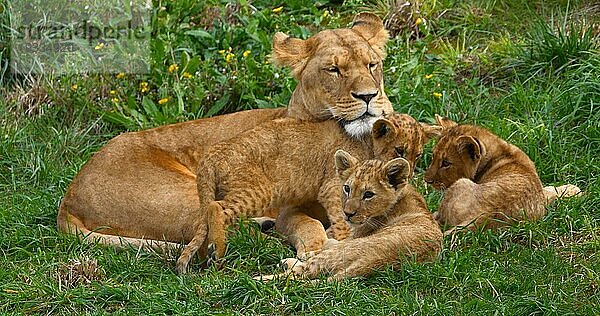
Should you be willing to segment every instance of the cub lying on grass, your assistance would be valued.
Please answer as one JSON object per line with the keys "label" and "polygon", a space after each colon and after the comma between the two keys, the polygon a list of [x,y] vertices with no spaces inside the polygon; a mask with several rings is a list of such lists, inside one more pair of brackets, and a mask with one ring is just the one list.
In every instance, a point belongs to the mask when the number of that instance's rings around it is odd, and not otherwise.
{"label": "cub lying on grass", "polygon": [[291,258],[282,260],[289,270],[281,274],[263,276],[256,279],[268,280],[278,277],[290,275],[295,278],[315,278],[321,274],[331,274],[330,279],[338,280],[349,277],[366,276],[374,270],[391,265],[400,265],[407,260],[425,261],[434,259],[440,251],[443,236],[438,224],[432,217],[423,198],[408,182],[411,169],[408,162],[400,157],[386,163],[378,160],[368,160],[362,163],[341,149],[335,155],[337,173],[343,184],[343,213],[352,230],[351,238],[340,242],[327,242],[322,252],[311,257],[305,262]]}
{"label": "cub lying on grass", "polygon": [[212,243],[211,252],[215,259],[223,256],[225,251],[225,228],[240,216],[255,217],[261,216],[265,209],[277,209],[289,205],[304,205],[313,202],[319,202],[326,211],[333,226],[340,217],[341,203],[338,180],[333,169],[333,154],[336,149],[342,148],[353,153],[362,159],[377,157],[386,161],[397,156],[395,143],[403,144],[404,140],[397,138],[392,123],[385,119],[379,119],[374,123],[370,138],[366,137],[360,142],[347,135],[337,122],[331,121],[312,123],[289,118],[268,122],[232,140],[214,145],[206,151],[199,163],[197,181],[200,206],[196,219],[194,237],[184,249],[177,262],[176,270],[180,273],[185,273],[190,259],[200,249],[204,250]]}
{"label": "cub lying on grass", "polygon": [[517,221],[538,219],[546,213],[545,205],[557,198],[579,195],[581,191],[575,185],[565,185],[558,187],[543,187],[533,163],[525,153],[515,146],[503,140],[484,128],[470,125],[460,125],[448,119],[436,115],[436,120],[443,129],[442,134],[434,149],[432,161],[423,179],[435,188],[445,190],[445,194],[438,211],[433,215],[440,224],[446,226],[455,226],[447,234],[459,227],[466,227],[472,231],[480,227],[494,228]]}

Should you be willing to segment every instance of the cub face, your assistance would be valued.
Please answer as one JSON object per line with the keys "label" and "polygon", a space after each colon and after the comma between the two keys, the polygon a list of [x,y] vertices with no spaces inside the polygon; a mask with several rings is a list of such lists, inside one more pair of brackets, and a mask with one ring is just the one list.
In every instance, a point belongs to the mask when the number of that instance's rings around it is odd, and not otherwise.
{"label": "cub face", "polygon": [[342,189],[343,193],[342,202],[345,219],[351,227],[366,225],[377,227],[383,224],[378,217],[384,216],[400,198],[402,190],[408,182],[411,171],[409,163],[404,158],[397,158],[387,162],[376,160],[368,160],[361,163],[348,153],[339,149],[335,154],[336,171],[343,184]]}
{"label": "cub face", "polygon": [[301,110],[307,113],[299,114],[290,107],[290,116],[308,116],[298,118],[323,120],[331,118],[337,119],[351,136],[356,137],[368,134],[377,118],[394,111],[383,89],[383,60],[385,56],[385,45],[389,37],[380,18],[370,13],[360,13],[355,18],[351,29],[343,29],[325,30],[305,40],[293,38],[281,33],[275,34],[273,45],[273,58],[277,63],[290,67],[294,76],[299,83],[294,97],[302,97],[309,108]]}
{"label": "cub face", "polygon": [[373,126],[372,133],[374,156],[381,160],[386,161],[396,158],[402,158],[406,159],[411,167],[411,176],[417,160],[422,156],[424,146],[431,138],[439,136],[442,130],[441,126],[420,123],[412,117],[406,114],[393,113],[382,119],[377,120]]}
{"label": "cub face", "polygon": [[435,188],[441,190],[447,189],[459,179],[464,178],[473,180],[477,169],[484,153],[484,148],[476,137],[464,135],[469,126],[462,126],[446,118],[436,115],[436,119],[438,123],[443,129],[441,136],[433,151],[432,160],[424,176],[424,180]]}

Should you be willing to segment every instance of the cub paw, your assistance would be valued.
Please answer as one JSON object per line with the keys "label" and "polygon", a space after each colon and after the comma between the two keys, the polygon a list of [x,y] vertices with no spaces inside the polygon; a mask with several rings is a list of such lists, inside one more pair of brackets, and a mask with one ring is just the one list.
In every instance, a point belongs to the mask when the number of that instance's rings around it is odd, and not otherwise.
{"label": "cub paw", "polygon": [[207,268],[209,268],[212,266],[218,269],[221,269],[224,264],[224,259],[218,257],[217,255],[216,246],[213,242],[208,245],[207,252]]}

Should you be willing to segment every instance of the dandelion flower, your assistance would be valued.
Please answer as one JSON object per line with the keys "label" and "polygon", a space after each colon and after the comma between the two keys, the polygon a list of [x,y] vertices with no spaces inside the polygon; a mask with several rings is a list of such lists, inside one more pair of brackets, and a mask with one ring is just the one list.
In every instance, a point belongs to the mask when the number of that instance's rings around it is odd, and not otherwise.
{"label": "dandelion flower", "polygon": [[442,94],[437,92],[435,92],[434,91],[433,96],[437,98],[441,98],[442,96]]}
{"label": "dandelion flower", "polygon": [[144,93],[148,91],[149,91],[149,86],[147,82],[142,82],[139,84],[140,90],[143,94]]}
{"label": "dandelion flower", "polygon": [[116,90],[112,90],[108,93],[110,93],[110,95],[115,95],[116,94]]}
{"label": "dandelion flower", "polygon": [[282,6],[272,9],[272,12],[275,13],[279,13],[283,10],[283,6]]}
{"label": "dandelion flower", "polygon": [[103,43],[99,43],[99,44],[95,46],[95,50],[100,50],[105,47],[105,44]]}
{"label": "dandelion flower", "polygon": [[234,59],[235,55],[236,54],[231,53],[227,53],[226,57],[225,55],[225,60],[228,64],[230,62]]}
{"label": "dandelion flower", "polygon": [[194,76],[188,72],[184,72],[182,75],[183,77],[187,79],[190,79]]}
{"label": "dandelion flower", "polygon": [[117,74],[116,77],[117,79],[121,79],[125,77],[125,73],[121,72]]}
{"label": "dandelion flower", "polygon": [[118,103],[120,101],[119,98],[115,98],[117,97],[113,98],[112,100],[114,103]]}
{"label": "dandelion flower", "polygon": [[77,84],[73,84],[71,87],[71,90],[74,91],[78,90],[78,85]]}
{"label": "dandelion flower", "polygon": [[423,20],[421,18],[417,18],[417,20],[415,22],[415,26],[418,26],[422,24]]}
{"label": "dandelion flower", "polygon": [[431,79],[433,76],[433,74],[428,74],[424,76],[426,80],[427,79]]}
{"label": "dandelion flower", "polygon": [[245,58],[249,56],[251,52],[250,50],[247,50],[243,52],[242,56]]}
{"label": "dandelion flower", "polygon": [[158,104],[161,105],[162,105],[168,102],[169,100],[169,98],[163,98],[159,100],[158,99]]}
{"label": "dandelion flower", "polygon": [[168,67],[168,71],[171,73],[176,72],[178,69],[179,71],[179,66],[176,64],[172,64]]}

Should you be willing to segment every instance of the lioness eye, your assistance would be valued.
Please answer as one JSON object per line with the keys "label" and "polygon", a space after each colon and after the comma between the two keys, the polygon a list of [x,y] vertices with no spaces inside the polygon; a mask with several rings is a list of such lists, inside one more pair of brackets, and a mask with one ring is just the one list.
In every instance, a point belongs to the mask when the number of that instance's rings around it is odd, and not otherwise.
{"label": "lioness eye", "polygon": [[452,163],[447,160],[443,160],[441,164],[442,169],[443,168],[446,168],[450,166],[451,164]]}
{"label": "lioness eye", "polygon": [[405,152],[403,148],[399,147],[395,147],[395,151],[398,157],[404,158]]}
{"label": "lioness eye", "polygon": [[369,65],[368,66],[371,71],[375,70],[377,67],[377,63],[369,63]]}
{"label": "lioness eye", "polygon": [[367,200],[372,198],[375,194],[375,193],[371,191],[367,191],[365,192],[364,192],[363,196],[363,200]]}
{"label": "lioness eye", "polygon": [[344,185],[343,187],[343,191],[348,195],[350,192],[350,187],[348,185]]}

